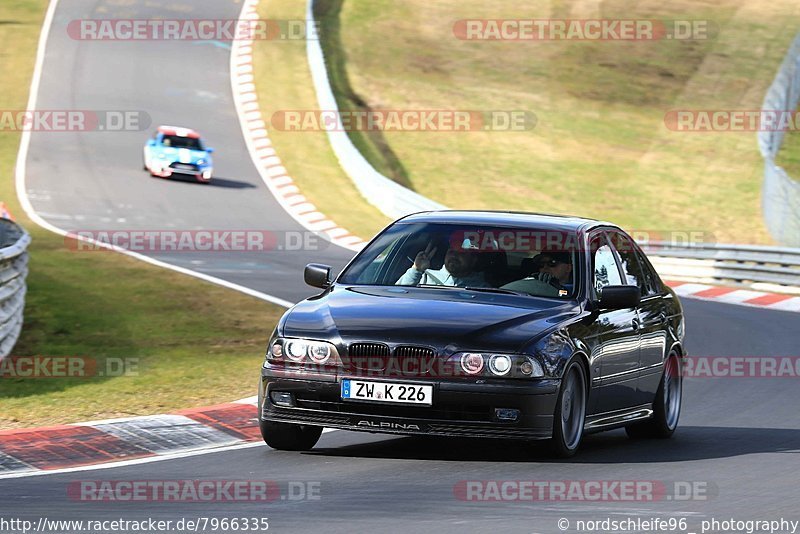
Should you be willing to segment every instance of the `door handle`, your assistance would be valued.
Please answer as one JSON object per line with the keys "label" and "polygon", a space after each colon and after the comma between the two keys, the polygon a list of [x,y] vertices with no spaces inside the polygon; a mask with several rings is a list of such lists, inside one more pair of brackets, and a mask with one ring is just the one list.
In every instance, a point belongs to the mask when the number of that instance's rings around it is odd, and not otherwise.
{"label": "door handle", "polygon": [[638,331],[640,327],[640,323],[637,319],[633,319],[631,322],[631,325],[634,331]]}
{"label": "door handle", "polygon": [[665,312],[661,312],[660,314],[659,312],[658,319],[660,324],[666,324],[668,321],[668,317],[666,313]]}

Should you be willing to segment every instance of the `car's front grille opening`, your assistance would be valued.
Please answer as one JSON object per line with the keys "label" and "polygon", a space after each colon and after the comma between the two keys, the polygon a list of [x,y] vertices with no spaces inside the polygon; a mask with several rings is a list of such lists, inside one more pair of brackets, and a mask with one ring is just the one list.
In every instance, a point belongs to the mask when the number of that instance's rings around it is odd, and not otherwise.
{"label": "car's front grille opening", "polygon": [[404,346],[398,346],[394,352],[394,358],[399,363],[398,370],[404,376],[427,376],[436,371],[436,356],[434,350],[426,347]]}
{"label": "car's front grille opening", "polygon": [[381,371],[385,369],[387,361],[390,356],[390,349],[388,345],[377,343],[354,343],[349,346],[348,353],[348,358],[351,368],[369,371]]}
{"label": "car's front grille opening", "polygon": [[321,396],[312,392],[295,392],[297,407],[336,413],[348,413],[366,415],[384,416],[467,422],[493,422],[493,407],[482,405],[472,405],[464,403],[456,403],[438,406],[434,408],[417,406],[375,404],[355,402],[345,402],[333,397]]}
{"label": "car's front grille opening", "polygon": [[422,377],[435,376],[439,371],[435,352],[432,348],[406,345],[398,346],[392,351],[388,345],[380,343],[354,343],[349,346],[347,361],[350,371],[366,371],[365,377],[371,377],[375,378],[391,376]]}
{"label": "car's front grille opening", "polygon": [[186,170],[197,171],[198,167],[196,164],[188,163],[175,162],[170,165],[170,168],[181,170]]}

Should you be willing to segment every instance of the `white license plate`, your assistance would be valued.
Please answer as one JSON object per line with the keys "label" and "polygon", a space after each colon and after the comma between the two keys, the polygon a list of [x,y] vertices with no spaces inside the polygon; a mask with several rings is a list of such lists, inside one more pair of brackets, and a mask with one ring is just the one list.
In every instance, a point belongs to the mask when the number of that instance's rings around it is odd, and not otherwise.
{"label": "white license plate", "polygon": [[416,384],[400,383],[392,383],[343,379],[341,385],[341,398],[347,400],[359,400],[379,402],[432,405],[433,386]]}

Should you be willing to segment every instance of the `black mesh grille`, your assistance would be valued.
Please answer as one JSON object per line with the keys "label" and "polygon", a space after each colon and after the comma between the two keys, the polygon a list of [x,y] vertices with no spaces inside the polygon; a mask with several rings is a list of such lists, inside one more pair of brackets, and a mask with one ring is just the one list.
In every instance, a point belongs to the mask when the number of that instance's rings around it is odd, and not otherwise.
{"label": "black mesh grille", "polygon": [[380,343],[355,343],[350,345],[348,352],[350,365],[354,368],[363,370],[376,371],[380,371],[386,368],[386,360],[389,358],[390,350],[388,346]]}
{"label": "black mesh grille", "polygon": [[400,363],[397,367],[403,376],[427,376],[437,373],[435,352],[431,349],[423,347],[405,346],[400,346],[395,349],[394,358]]}
{"label": "black mesh grille", "polygon": [[435,356],[435,352],[431,349],[423,347],[404,346],[400,346],[395,349],[395,357],[400,358],[418,358],[423,359],[432,358]]}

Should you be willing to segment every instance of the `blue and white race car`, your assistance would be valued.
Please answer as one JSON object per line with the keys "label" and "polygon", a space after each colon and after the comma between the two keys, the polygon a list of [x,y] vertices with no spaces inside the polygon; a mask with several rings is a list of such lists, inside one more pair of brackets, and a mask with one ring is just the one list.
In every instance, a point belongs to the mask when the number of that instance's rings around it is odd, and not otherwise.
{"label": "blue and white race car", "polygon": [[194,176],[201,184],[210,182],[213,172],[212,148],[205,147],[199,135],[196,131],[187,128],[168,126],[159,126],[157,130],[144,146],[144,169],[149,171],[152,176],[167,178],[175,174]]}

